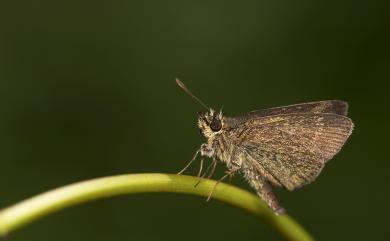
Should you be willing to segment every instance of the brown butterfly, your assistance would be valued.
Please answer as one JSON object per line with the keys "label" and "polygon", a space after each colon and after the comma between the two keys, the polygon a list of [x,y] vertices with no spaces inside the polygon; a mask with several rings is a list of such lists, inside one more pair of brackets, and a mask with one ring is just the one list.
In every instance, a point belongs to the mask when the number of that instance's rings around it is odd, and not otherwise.
{"label": "brown butterfly", "polygon": [[[346,117],[348,108],[347,103],[339,100],[331,100],[305,103],[254,111],[242,116],[232,118],[223,115],[222,111],[217,112],[207,106],[189,91],[181,81],[176,79],[178,85],[207,109],[206,112],[199,113],[198,124],[200,131],[207,141],[202,145],[193,158],[179,174],[183,172],[196,158],[198,154],[211,158],[212,162],[202,176],[212,177],[218,159],[227,165],[227,174],[218,180],[217,184],[225,178],[239,172],[256,191],[260,197],[275,213],[280,214],[284,212],[271,187],[284,187],[290,192],[315,180],[328,160],[338,153],[352,132],[353,124],[350,118]],[[211,197],[211,191],[208,199]]]}

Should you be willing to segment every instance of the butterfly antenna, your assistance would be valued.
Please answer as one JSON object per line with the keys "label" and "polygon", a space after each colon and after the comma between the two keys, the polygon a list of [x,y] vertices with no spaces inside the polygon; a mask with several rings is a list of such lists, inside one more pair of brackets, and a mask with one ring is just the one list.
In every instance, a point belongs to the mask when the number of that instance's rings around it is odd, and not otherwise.
{"label": "butterfly antenna", "polygon": [[184,91],[198,102],[204,107],[208,110],[209,110],[209,107],[206,105],[198,98],[190,91],[189,90],[180,80],[176,78],[176,82],[179,87]]}
{"label": "butterfly antenna", "polygon": [[223,112],[224,105],[223,104],[220,110],[220,113],[224,113]]}

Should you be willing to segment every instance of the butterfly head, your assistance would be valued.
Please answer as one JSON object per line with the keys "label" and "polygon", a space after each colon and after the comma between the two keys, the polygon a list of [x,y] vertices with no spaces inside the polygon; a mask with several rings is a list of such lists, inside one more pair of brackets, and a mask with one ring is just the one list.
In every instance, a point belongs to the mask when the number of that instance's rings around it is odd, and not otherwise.
{"label": "butterfly head", "polygon": [[216,112],[211,108],[210,108],[205,104],[190,91],[179,79],[176,79],[176,82],[179,87],[193,98],[204,107],[208,110],[207,111],[198,113],[198,126],[202,135],[209,139],[214,136],[218,133],[220,133],[223,127],[224,123],[222,111],[218,112]]}
{"label": "butterfly head", "polygon": [[212,109],[211,108],[206,112],[202,112],[198,113],[198,126],[200,130],[201,134],[207,138],[209,138],[220,132],[222,129],[224,124],[222,111],[218,112],[216,112]]}

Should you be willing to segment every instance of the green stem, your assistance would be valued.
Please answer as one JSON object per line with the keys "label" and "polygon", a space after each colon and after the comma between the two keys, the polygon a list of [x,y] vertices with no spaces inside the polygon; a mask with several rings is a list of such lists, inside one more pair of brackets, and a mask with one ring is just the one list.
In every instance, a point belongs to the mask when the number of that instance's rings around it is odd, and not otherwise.
{"label": "green stem", "polygon": [[[215,184],[215,181],[209,180],[204,180],[194,189],[194,184],[199,180],[195,177],[179,175],[163,174],[130,174],[126,175],[122,175],[99,178],[85,181],[69,185],[49,191],[26,200],[4,209],[0,210],[0,236],[3,236],[20,227],[52,213],[74,205],[102,198],[134,193],[162,192],[181,193],[203,196],[207,196]],[[213,198],[244,210],[268,222],[284,236],[288,240],[300,241],[313,240],[307,232],[297,223],[287,215],[276,216],[257,196],[249,192],[230,185],[222,183],[218,185],[213,194]]]}

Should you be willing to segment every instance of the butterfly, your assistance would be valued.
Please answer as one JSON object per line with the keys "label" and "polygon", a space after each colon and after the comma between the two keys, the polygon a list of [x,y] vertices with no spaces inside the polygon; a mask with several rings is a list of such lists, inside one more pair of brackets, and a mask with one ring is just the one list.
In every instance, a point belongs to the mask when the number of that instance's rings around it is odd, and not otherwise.
{"label": "butterfly", "polygon": [[[338,100],[329,100],[304,103],[253,111],[239,117],[229,117],[224,115],[222,111],[216,111],[208,107],[188,90],[188,89],[180,80],[176,79],[178,85],[208,110],[198,114],[197,126],[206,140],[196,152],[194,157],[179,174],[183,172],[196,158],[198,154],[202,156],[211,158],[212,162],[202,177],[211,177],[218,161],[225,163],[227,170],[225,175],[218,180],[217,184],[227,177],[236,174],[241,174],[262,200],[277,214],[281,214],[285,212],[284,208],[280,205],[272,187],[281,187],[291,191],[306,185],[310,183],[316,179],[326,164],[334,155],[338,153],[352,132],[354,125],[351,119],[347,117],[348,109],[348,103]],[[208,199],[211,197],[211,191]]]}

